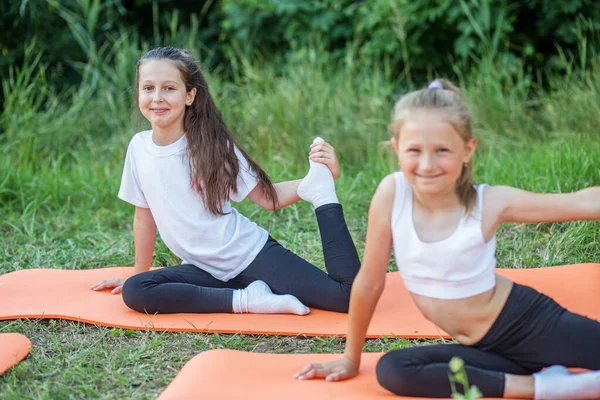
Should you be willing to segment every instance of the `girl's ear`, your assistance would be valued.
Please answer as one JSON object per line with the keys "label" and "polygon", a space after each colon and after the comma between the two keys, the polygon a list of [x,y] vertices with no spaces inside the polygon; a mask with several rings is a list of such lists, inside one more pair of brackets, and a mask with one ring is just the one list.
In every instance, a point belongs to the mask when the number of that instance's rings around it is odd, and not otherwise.
{"label": "girl's ear", "polygon": [[390,143],[396,154],[398,155],[399,152],[398,143],[399,145],[398,140],[395,136],[390,139]]}
{"label": "girl's ear", "polygon": [[196,88],[192,88],[186,95],[186,104],[187,106],[191,106],[193,103],[194,102],[197,91]]}
{"label": "girl's ear", "polygon": [[477,139],[473,138],[466,142],[465,147],[466,152],[465,156],[464,163],[468,163],[470,162],[477,147],[478,143]]}

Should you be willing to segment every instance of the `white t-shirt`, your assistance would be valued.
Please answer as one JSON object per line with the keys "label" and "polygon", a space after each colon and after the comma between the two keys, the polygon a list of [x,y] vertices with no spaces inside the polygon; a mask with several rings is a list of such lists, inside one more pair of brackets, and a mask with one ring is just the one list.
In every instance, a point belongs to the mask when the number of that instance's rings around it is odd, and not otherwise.
{"label": "white t-shirt", "polygon": [[[266,231],[231,207],[230,201],[224,202],[222,210],[226,215],[213,215],[209,213],[200,194],[192,188],[187,152],[187,141],[185,136],[170,145],[158,146],[152,141],[152,131],[143,131],[133,137],[128,147],[122,179],[118,197],[138,207],[150,208],[162,240],[173,253],[185,263],[194,265],[206,271],[220,281],[227,281],[235,277],[249,265],[264,246],[268,238]],[[241,202],[254,188],[257,184],[256,176],[239,150],[235,148],[240,167],[237,182],[237,193],[230,193],[230,200]]]}

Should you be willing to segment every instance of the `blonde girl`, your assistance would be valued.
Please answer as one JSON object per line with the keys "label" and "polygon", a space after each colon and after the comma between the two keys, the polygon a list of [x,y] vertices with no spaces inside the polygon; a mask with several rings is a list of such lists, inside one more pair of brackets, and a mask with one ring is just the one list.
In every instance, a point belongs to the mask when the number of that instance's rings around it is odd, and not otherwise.
{"label": "blonde girl", "polygon": [[378,381],[385,388],[398,395],[424,397],[451,397],[448,363],[456,355],[464,360],[469,382],[479,388],[485,397],[552,399],[583,399],[600,398],[600,371],[571,375],[565,367],[580,367],[593,370],[600,370],[600,323],[565,310],[553,300],[531,288],[517,284],[495,273],[496,230],[504,222],[532,223],[600,219],[600,186],[564,194],[537,194],[506,186],[491,186],[473,183],[471,160],[478,142],[472,136],[471,114],[458,89],[446,80],[435,80],[428,88],[407,94],[394,107],[390,129],[393,134],[392,145],[398,156],[400,170],[384,178],[373,197],[370,209],[364,261],[352,288],[346,346],[343,358],[335,362],[309,364],[294,376],[299,379],[322,378],[333,382],[357,375],[366,332],[376,304],[382,292],[391,249],[406,286],[423,315],[452,336],[459,343],[414,347],[393,351],[383,356],[376,369]]}

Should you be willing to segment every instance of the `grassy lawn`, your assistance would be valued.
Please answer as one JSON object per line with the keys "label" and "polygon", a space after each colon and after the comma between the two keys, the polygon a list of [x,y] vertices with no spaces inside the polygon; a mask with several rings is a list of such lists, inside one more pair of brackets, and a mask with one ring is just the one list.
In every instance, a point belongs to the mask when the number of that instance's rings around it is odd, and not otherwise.
{"label": "grassy lawn", "polygon": [[[138,128],[129,115],[130,95],[120,84],[134,72],[131,64],[117,68],[125,77],[100,76],[92,89],[86,82],[74,92],[56,94],[33,62],[14,79],[4,81],[10,88],[1,122],[0,151],[0,274],[27,268],[87,269],[134,263],[131,224],[134,208],[116,198],[127,143]],[[396,168],[390,151],[379,144],[388,139],[386,127],[393,102],[402,85],[389,73],[314,65],[306,62],[276,74],[266,66],[248,67],[233,83],[210,77],[213,93],[235,135],[275,181],[301,178],[307,170],[306,156],[311,138],[319,134],[336,146],[342,165],[342,175],[336,183],[352,235],[362,256],[369,202],[380,180]],[[342,352],[343,339],[126,331],[64,321],[22,320],[0,322],[0,332],[22,332],[33,341],[31,356],[0,377],[0,399],[113,398],[156,398],[188,360],[203,350],[221,348],[280,353]],[[464,78],[463,84],[477,120],[476,134],[482,142],[475,159],[476,180],[496,185],[508,185],[539,192],[566,192],[600,184],[600,143],[597,127],[600,122],[600,74],[593,67],[584,77],[563,77],[548,84],[552,92],[530,86],[526,89],[492,69]],[[498,261],[500,267],[529,268],[600,260],[600,222],[574,222],[559,224],[504,225],[498,233]],[[297,204],[276,213],[265,212],[246,200],[237,209],[264,227],[285,246],[322,268],[323,264],[316,222],[309,204]],[[425,342],[386,338],[366,341],[365,351],[384,351]],[[178,263],[159,240],[153,265]]]}

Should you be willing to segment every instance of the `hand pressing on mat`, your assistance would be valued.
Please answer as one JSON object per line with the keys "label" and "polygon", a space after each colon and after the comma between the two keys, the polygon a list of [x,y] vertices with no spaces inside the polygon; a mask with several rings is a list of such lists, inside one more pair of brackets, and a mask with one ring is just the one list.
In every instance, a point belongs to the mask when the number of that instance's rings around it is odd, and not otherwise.
{"label": "hand pressing on mat", "polygon": [[92,290],[97,291],[108,289],[113,289],[111,293],[114,294],[120,294],[122,290],[123,285],[127,279],[117,278],[113,279],[105,280],[91,287]]}
{"label": "hand pressing on mat", "polygon": [[352,378],[358,375],[358,365],[348,358],[344,357],[342,359],[324,363],[311,363],[302,368],[299,372],[294,375],[294,378],[302,380],[317,378],[323,378],[327,381],[331,382],[344,380]]}

